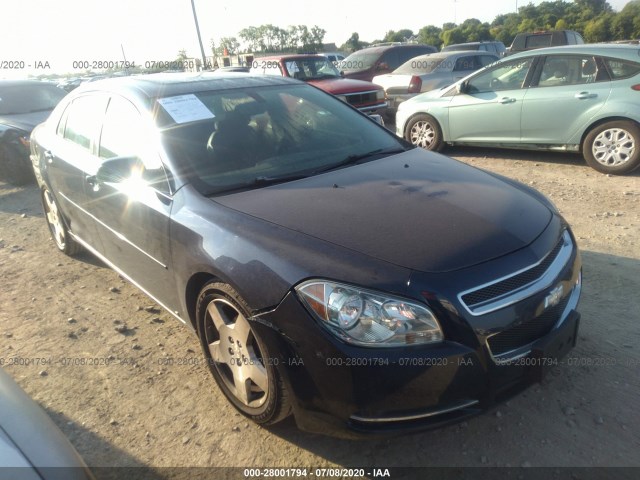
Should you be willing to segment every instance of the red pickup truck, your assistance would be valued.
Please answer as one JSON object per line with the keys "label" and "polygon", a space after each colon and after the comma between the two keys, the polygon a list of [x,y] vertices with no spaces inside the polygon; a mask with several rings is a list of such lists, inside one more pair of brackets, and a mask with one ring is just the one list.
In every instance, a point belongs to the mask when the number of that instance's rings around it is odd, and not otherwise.
{"label": "red pickup truck", "polygon": [[387,108],[384,90],[379,86],[369,82],[344,78],[334,65],[325,56],[306,54],[285,55],[256,58],[251,65],[250,73],[292,77],[309,83],[337,97],[363,112],[369,114],[382,114]]}

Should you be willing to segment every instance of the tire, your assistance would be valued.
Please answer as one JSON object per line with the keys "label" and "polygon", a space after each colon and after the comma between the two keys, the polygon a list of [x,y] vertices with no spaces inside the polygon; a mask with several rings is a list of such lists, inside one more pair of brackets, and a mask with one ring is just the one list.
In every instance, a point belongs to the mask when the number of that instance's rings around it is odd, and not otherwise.
{"label": "tire", "polygon": [[260,425],[272,425],[287,418],[291,412],[289,397],[275,362],[265,360],[276,358],[270,354],[267,347],[249,321],[249,308],[239,295],[228,284],[211,282],[203,287],[197,301],[196,310],[198,332],[203,350],[213,376],[221,390],[238,411]]}
{"label": "tire", "polygon": [[0,163],[1,177],[8,182],[14,185],[20,186],[35,182],[35,176],[30,164],[23,158],[24,156],[15,145],[4,143],[0,145]]}
{"label": "tire", "polygon": [[53,196],[49,190],[45,188],[42,192],[42,200],[45,217],[51,236],[57,248],[62,252],[69,256],[74,256],[80,252],[82,248],[70,235],[65,221]]}
{"label": "tire", "polygon": [[444,145],[442,138],[442,131],[440,126],[436,119],[430,115],[426,114],[419,114],[410,119],[405,129],[405,139],[415,145],[433,151],[441,151]]}
{"label": "tire", "polygon": [[632,121],[611,121],[598,126],[591,130],[585,138],[582,147],[583,155],[588,165],[598,171],[604,173],[616,175],[621,175],[629,173],[640,166],[640,127]]}

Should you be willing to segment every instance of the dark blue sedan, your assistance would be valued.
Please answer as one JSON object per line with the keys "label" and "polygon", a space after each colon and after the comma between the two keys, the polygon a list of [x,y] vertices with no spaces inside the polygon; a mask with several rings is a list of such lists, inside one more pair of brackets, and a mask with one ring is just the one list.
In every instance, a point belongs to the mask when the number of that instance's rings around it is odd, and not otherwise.
{"label": "dark blue sedan", "polygon": [[70,255],[84,247],[119,272],[196,332],[215,380],[230,402],[243,414],[264,426],[292,415],[303,430],[345,435],[413,430],[437,426],[476,414],[537,380],[575,345],[579,321],[576,310],[581,290],[581,261],[572,231],[550,201],[531,188],[408,144],[339,99],[293,79],[236,74],[223,75],[170,74],[99,81],[75,89],[33,133],[31,150],[49,228],[58,249]]}

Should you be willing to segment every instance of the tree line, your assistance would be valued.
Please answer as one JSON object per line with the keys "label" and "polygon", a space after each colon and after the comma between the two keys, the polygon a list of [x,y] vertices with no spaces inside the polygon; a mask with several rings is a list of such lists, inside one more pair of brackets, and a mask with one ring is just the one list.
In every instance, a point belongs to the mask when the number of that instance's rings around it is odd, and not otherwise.
{"label": "tree line", "polygon": [[[397,31],[389,30],[381,40],[375,40],[371,43],[413,41],[431,45],[439,48],[444,45],[486,40],[498,40],[509,46],[518,33],[542,30],[575,30],[582,34],[586,42],[591,43],[640,38],[640,0],[629,1],[620,12],[615,12],[607,0],[575,0],[571,2],[558,0],[542,2],[538,5],[530,4],[520,7],[517,12],[499,15],[490,23],[473,18],[465,20],[462,24],[446,23],[441,28],[433,25],[425,26],[417,32],[407,29]],[[354,32],[341,49],[348,51],[354,51],[366,47],[369,43],[360,41],[358,33]]]}
{"label": "tree line", "polygon": [[[346,52],[352,52],[376,43],[410,41],[432,45],[438,48],[444,45],[485,40],[498,40],[509,46],[517,33],[541,30],[566,29],[578,31],[588,43],[640,38],[640,0],[629,1],[620,12],[615,12],[607,0],[575,0],[571,2],[557,0],[543,2],[538,5],[530,4],[519,7],[518,12],[497,15],[491,23],[472,18],[466,20],[460,24],[446,23],[441,27],[427,25],[415,32],[409,29],[389,30],[383,38],[368,42],[360,40],[359,35],[356,31],[339,49]],[[240,31],[237,37],[223,37],[216,43],[212,38],[210,46],[214,55],[249,53],[306,52],[321,51],[326,30],[316,26],[294,25],[284,28],[268,24],[248,27]]]}

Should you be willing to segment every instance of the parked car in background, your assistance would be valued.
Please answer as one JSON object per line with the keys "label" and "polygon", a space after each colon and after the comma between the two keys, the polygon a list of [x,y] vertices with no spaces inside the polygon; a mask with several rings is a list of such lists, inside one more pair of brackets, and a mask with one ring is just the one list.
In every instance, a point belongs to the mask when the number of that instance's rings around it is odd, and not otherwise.
{"label": "parked car in background", "polygon": [[400,103],[418,94],[447,86],[475,71],[499,60],[499,56],[481,51],[450,51],[418,56],[408,61],[390,74],[380,75],[373,78],[373,83],[379,85],[384,88],[389,106],[388,113],[395,112]]}
{"label": "parked car in background", "polygon": [[93,480],[94,477],[82,459],[68,440],[50,418],[20,387],[4,370],[0,368],[0,477],[4,479],[39,480]]}
{"label": "parked car in background", "polygon": [[481,41],[479,42],[472,42],[457,44],[453,44],[443,47],[441,51],[443,52],[458,51],[474,50],[488,52],[502,58],[506,53],[506,48],[503,42],[497,41]]}
{"label": "parked car in background", "polygon": [[550,31],[524,32],[517,34],[508,50],[508,54],[513,54],[534,49],[557,46],[584,44],[584,38],[577,32],[569,30],[554,30]]}
{"label": "parked car in background", "polygon": [[19,185],[33,181],[33,171],[29,158],[29,141],[31,132],[36,125],[44,121],[50,113],[67,92],[50,83],[31,80],[0,80],[0,179]]}
{"label": "parked car in background", "polygon": [[217,74],[236,73],[247,73],[250,71],[250,67],[246,66],[241,66],[237,65],[235,66],[228,66],[220,67],[212,71],[214,72],[211,72]]}
{"label": "parked car in background", "polygon": [[302,54],[298,55],[293,54],[258,58],[254,60],[250,72],[256,74],[274,75],[294,78],[307,82],[337,97],[356,108],[365,113],[378,114],[384,113],[387,107],[384,91],[380,86],[364,81],[344,78],[333,64],[323,55]]}
{"label": "parked car in background", "polygon": [[603,173],[622,174],[631,172],[640,166],[640,50],[637,46],[592,44],[541,49],[507,57],[496,64],[459,81],[452,87],[419,95],[401,104],[396,115],[397,134],[416,145],[438,151],[446,144],[474,145],[577,152],[582,153],[588,165]]}
{"label": "parked car in background", "polygon": [[430,45],[412,44],[392,43],[390,44],[383,44],[358,50],[350,55],[340,63],[340,69],[346,78],[357,79],[367,81],[371,81],[374,76],[389,73],[393,71],[409,60],[417,56],[437,52],[436,48]]}
{"label": "parked car in background", "polygon": [[337,67],[341,61],[345,59],[345,55],[340,52],[323,52],[321,54],[328,58],[330,62],[331,62]]}
{"label": "parked car in background", "polygon": [[313,432],[350,436],[432,428],[479,413],[543,377],[549,367],[574,347],[579,326],[578,304],[581,287],[581,257],[570,228],[549,200],[530,187],[410,145],[333,96],[290,77],[233,75],[179,74],[122,78],[86,84],[68,96],[33,135],[32,150],[47,223],[57,249],[72,255],[81,245],[123,275],[198,334],[206,363],[224,395],[237,410],[259,424],[271,425],[293,414],[299,427]]}

